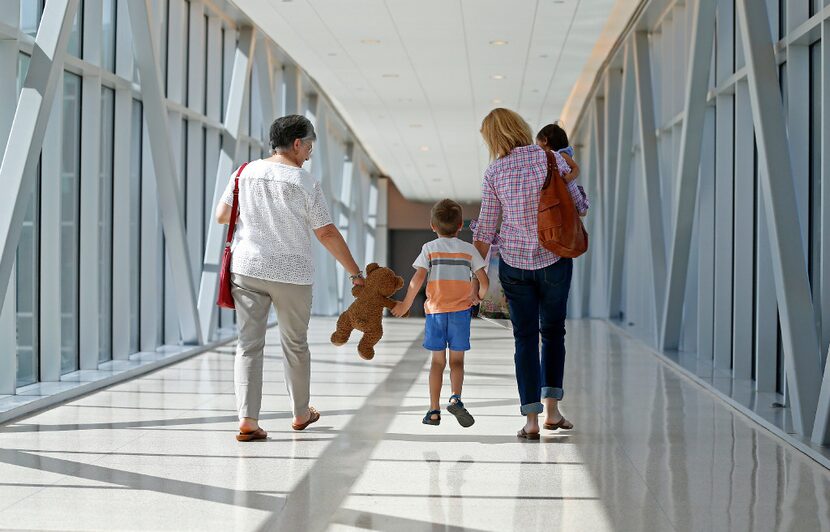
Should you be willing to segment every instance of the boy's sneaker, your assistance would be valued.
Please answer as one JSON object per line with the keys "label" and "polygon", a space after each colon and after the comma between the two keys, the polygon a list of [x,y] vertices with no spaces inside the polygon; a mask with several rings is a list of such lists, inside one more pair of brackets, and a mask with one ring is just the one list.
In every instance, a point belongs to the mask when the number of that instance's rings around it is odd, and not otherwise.
{"label": "boy's sneaker", "polygon": [[464,406],[463,402],[461,400],[460,395],[452,395],[447,409],[451,414],[455,416],[461,426],[466,428],[472,426],[475,421],[473,417]]}

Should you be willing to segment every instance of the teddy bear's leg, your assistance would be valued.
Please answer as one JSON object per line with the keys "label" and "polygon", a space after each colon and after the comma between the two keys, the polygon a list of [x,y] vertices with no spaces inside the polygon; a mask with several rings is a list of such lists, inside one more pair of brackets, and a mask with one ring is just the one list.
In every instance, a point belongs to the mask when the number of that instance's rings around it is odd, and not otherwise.
{"label": "teddy bear's leg", "polygon": [[358,345],[358,355],[365,360],[371,360],[375,354],[374,347],[380,340],[383,333],[382,328],[379,327],[377,330],[373,330],[369,332],[365,332]]}
{"label": "teddy bear's leg", "polygon": [[348,313],[342,313],[338,319],[336,326],[336,331],[331,336],[331,343],[337,346],[344,345],[348,340],[353,329]]}

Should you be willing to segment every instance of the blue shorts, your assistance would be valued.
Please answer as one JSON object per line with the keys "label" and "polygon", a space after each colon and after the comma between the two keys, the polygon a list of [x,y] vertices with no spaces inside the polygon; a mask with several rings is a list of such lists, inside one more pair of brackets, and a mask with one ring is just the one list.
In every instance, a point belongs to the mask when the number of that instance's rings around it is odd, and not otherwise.
{"label": "blue shorts", "polygon": [[448,348],[454,351],[466,351],[470,349],[470,330],[472,314],[471,308],[461,311],[445,313],[426,314],[425,335],[423,345],[425,349],[432,351],[443,351]]}

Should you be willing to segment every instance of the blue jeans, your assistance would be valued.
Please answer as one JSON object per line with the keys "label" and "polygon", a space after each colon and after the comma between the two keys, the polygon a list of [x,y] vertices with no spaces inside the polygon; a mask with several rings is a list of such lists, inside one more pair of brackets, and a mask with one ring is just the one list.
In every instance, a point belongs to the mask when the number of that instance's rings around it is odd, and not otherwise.
{"label": "blue jeans", "polygon": [[[499,266],[499,278],[508,303],[515,342],[515,368],[521,403],[521,415],[543,412],[542,398],[562,399],[565,350],[564,338],[568,296],[571,282],[573,266],[572,259],[562,258],[555,263],[539,270],[525,270],[512,267],[501,260]],[[539,339],[541,332],[541,361]]]}

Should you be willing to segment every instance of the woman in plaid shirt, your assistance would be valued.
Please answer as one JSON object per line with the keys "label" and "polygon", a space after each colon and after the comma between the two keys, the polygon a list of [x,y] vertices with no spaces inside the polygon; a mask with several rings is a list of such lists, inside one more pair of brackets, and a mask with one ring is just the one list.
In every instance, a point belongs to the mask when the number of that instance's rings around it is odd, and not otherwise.
{"label": "woman in plaid shirt", "polygon": [[[538,414],[546,412],[544,428],[550,430],[574,428],[572,424],[559,412],[558,405],[563,396],[564,344],[566,311],[573,266],[572,259],[562,258],[540,246],[537,234],[537,215],[540,192],[547,175],[547,160],[544,149],[534,144],[531,128],[517,113],[499,107],[490,112],[483,121],[481,131],[493,160],[484,174],[480,215],[474,234],[474,244],[482,256],[486,256],[495,235],[498,220],[501,215],[499,279],[508,302],[515,341],[515,366],[521,404],[521,414],[527,417],[526,425],[517,433],[520,438],[539,440]],[[589,207],[573,181],[577,176],[559,154],[555,154],[559,171],[568,182],[568,189],[579,212]],[[538,345],[541,332],[541,358]]]}

